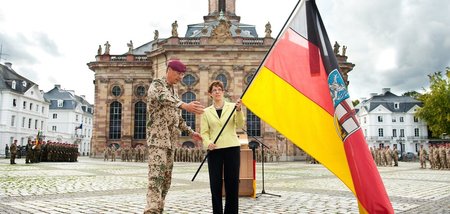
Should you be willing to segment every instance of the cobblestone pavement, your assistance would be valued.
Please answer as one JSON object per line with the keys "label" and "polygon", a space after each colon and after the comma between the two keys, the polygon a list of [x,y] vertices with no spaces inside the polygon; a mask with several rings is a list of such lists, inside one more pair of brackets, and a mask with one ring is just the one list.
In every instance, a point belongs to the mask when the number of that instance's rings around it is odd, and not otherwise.
{"label": "cobblestone pavement", "polygon": [[[52,163],[24,164],[24,159],[17,159],[17,165],[9,165],[6,159],[0,159],[0,213],[138,213],[142,213],[145,203],[147,179],[147,163],[123,162],[105,162],[99,159],[82,158],[77,163]],[[312,165],[301,162],[265,163],[265,193],[280,194],[281,198],[264,193],[259,198],[241,197],[239,203],[241,213],[358,213],[356,200],[352,193],[333,175],[321,165]],[[419,169],[419,163],[400,163],[400,167],[384,167],[379,170],[396,213],[450,213],[450,171]],[[203,166],[195,181],[190,182],[200,163],[175,163],[172,185],[167,197],[165,213],[211,213],[211,204],[208,181],[207,166]],[[257,193],[262,193],[262,177],[260,162],[257,166]]]}

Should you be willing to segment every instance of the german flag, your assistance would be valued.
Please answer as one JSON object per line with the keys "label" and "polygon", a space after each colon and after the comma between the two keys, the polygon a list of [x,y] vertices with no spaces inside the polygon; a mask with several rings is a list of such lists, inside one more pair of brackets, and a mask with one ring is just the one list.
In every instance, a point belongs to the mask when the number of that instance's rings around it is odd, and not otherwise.
{"label": "german flag", "polygon": [[242,97],[243,103],[253,112],[322,164],[338,177],[357,197],[360,213],[394,213],[393,209],[376,166],[372,158],[356,117],[345,83],[339,71],[339,67],[316,5],[314,0],[306,0],[298,3],[286,26],[281,32],[257,73]]}

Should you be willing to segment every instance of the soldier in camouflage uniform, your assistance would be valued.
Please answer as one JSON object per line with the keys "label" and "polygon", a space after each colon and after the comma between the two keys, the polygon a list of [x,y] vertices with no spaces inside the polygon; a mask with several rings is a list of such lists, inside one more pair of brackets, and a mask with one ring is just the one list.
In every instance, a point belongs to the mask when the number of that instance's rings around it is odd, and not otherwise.
{"label": "soldier in camouflage uniform", "polygon": [[395,145],[392,151],[392,157],[394,161],[394,166],[398,166],[399,153],[397,148]]}
{"label": "soldier in camouflage uniform", "polygon": [[421,168],[425,168],[426,170],[426,163],[427,155],[427,151],[423,148],[423,144],[422,146],[421,144],[419,152],[419,157]]}
{"label": "soldier in camouflage uniform", "polygon": [[440,168],[438,168],[442,170],[447,168],[446,151],[445,144],[441,144],[439,148],[439,156]]}
{"label": "soldier in camouflage uniform", "polygon": [[447,165],[447,169],[450,169],[450,143],[447,143],[446,146],[446,155]]}
{"label": "soldier in camouflage uniform", "polygon": [[203,106],[197,101],[193,101],[188,104],[181,101],[174,89],[174,85],[180,82],[186,70],[186,66],[178,60],[171,60],[168,64],[166,76],[160,79],[154,79],[151,84],[148,91],[147,112],[149,113],[147,127],[148,163],[149,168],[148,177],[148,181],[147,204],[143,213],[162,213],[164,208],[164,201],[170,187],[174,157],[173,158],[174,149],[181,131],[185,131],[192,136],[193,140],[198,141],[202,139],[200,134],[192,130],[181,117],[180,110],[183,109],[190,112],[199,114],[203,112]]}

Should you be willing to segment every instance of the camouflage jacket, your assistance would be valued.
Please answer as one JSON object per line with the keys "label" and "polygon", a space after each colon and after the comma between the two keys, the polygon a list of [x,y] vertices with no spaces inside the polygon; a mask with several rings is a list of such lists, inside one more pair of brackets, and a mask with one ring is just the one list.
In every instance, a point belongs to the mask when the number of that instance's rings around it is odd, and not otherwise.
{"label": "camouflage jacket", "polygon": [[172,149],[177,141],[181,131],[187,131],[190,135],[194,131],[188,126],[181,116],[179,108],[183,102],[179,98],[173,87],[167,83],[166,78],[162,78],[153,80],[149,88],[148,92],[147,113],[148,111],[147,134],[147,145],[162,148]]}

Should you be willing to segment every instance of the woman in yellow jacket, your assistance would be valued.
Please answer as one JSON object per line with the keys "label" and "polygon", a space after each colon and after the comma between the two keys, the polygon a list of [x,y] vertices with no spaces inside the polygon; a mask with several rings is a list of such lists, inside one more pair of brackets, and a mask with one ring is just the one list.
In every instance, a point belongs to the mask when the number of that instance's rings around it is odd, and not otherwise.
{"label": "woman in yellow jacket", "polygon": [[[212,196],[212,205],[214,214],[219,213],[233,214],[238,212],[238,206],[240,155],[240,144],[236,132],[236,128],[242,128],[244,124],[244,115],[241,109],[241,102],[239,99],[236,104],[224,101],[224,86],[222,82],[218,81],[213,81],[208,88],[208,92],[213,100],[213,105],[204,109],[201,122],[201,132],[204,146],[209,150],[208,161],[208,166],[210,182],[210,188]],[[229,121],[215,144],[214,141],[220,131],[236,105],[236,110],[231,117]],[[225,208],[223,213],[222,200],[222,176],[225,184]]]}

